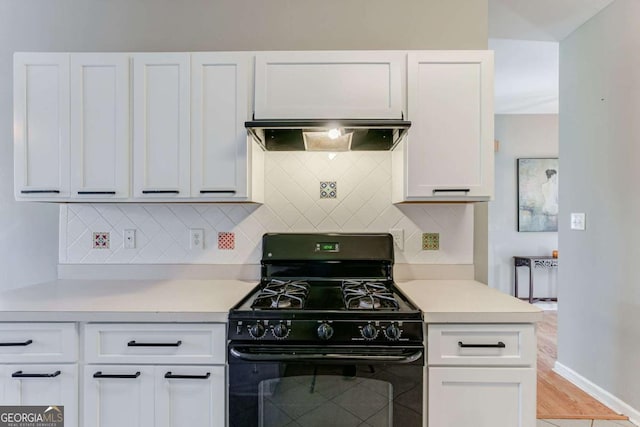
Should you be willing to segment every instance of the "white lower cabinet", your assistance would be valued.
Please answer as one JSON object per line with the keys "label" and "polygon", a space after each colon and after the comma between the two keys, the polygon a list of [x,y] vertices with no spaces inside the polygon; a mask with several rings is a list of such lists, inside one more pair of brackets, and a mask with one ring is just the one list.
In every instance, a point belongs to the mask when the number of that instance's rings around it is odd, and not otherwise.
{"label": "white lower cabinet", "polygon": [[536,427],[536,345],[535,326],[531,324],[429,324],[428,329],[428,398],[428,427],[458,427],[462,426],[485,427]]}
{"label": "white lower cabinet", "polygon": [[536,420],[536,372],[534,368],[456,367],[429,367],[429,387],[428,391],[429,411],[429,427],[456,427],[463,426],[486,427],[534,427]]}
{"label": "white lower cabinet", "polygon": [[178,365],[156,366],[134,365],[86,365],[84,371],[84,427],[223,427],[225,423],[225,366],[186,366]]}

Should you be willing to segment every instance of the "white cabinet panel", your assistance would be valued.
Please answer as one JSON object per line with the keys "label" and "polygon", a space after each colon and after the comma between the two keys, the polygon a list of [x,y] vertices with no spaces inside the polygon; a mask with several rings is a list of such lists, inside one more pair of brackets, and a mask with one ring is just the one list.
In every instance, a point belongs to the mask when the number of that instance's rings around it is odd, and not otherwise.
{"label": "white cabinet panel", "polygon": [[0,323],[0,362],[5,363],[52,363],[75,362],[78,358],[78,335],[76,325],[72,323]]}
{"label": "white cabinet panel", "polygon": [[225,423],[225,366],[158,366],[156,370],[156,426],[161,427],[223,427]]}
{"label": "white cabinet panel", "polygon": [[84,407],[83,426],[88,427],[154,427],[154,366],[122,365],[121,366],[94,365],[84,367]]}
{"label": "white cabinet panel", "polygon": [[402,52],[273,52],[256,55],[255,98],[255,119],[333,119],[350,118],[381,119],[386,118],[401,119],[403,107],[402,86],[404,65],[406,54]]}
{"label": "white cabinet panel", "polygon": [[493,194],[493,53],[484,51],[458,51],[454,52],[437,52],[411,53],[408,57],[408,118],[412,123],[404,148],[405,171],[393,178],[406,180],[402,201],[421,200],[489,200]]}
{"label": "white cabinet panel", "polygon": [[429,408],[428,412],[429,426],[446,427],[472,426],[477,427],[536,427],[536,374],[534,368],[457,368],[429,368]]}
{"label": "white cabinet panel", "polygon": [[190,93],[190,58],[188,53],[147,53],[133,55],[133,130],[134,160],[134,198],[156,198],[189,197],[190,189],[190,111],[189,107]]}
{"label": "white cabinet panel", "polygon": [[26,201],[30,199],[53,200],[69,196],[69,55],[54,53],[16,53],[14,57],[14,161],[15,197]]}
{"label": "white cabinet panel", "polygon": [[52,364],[40,365],[5,365],[1,367],[4,396],[2,400],[2,405],[51,406],[64,406],[64,425],[68,427],[76,427],[78,423],[78,390],[77,365],[56,365]]}
{"label": "white cabinet panel", "polygon": [[125,54],[101,53],[71,54],[71,187],[72,197],[103,198],[126,198],[129,194],[129,134],[129,57]]}
{"label": "white cabinet panel", "polygon": [[242,199],[247,197],[247,133],[243,123],[250,118],[248,97],[249,75],[251,55],[244,53],[194,53],[192,57],[191,73],[192,89],[192,104],[191,193],[192,197],[212,199]]}

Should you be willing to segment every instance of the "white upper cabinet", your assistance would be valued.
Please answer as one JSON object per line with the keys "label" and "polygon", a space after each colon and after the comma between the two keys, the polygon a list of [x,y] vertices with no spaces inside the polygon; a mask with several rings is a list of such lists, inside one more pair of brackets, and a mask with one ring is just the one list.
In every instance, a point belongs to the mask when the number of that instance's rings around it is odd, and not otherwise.
{"label": "white upper cabinet", "polygon": [[402,52],[369,52],[273,52],[256,55],[255,84],[255,119],[401,119],[403,108],[402,87],[406,53]]}
{"label": "white upper cabinet", "polygon": [[69,54],[47,53],[16,53],[14,57],[14,157],[15,195],[17,200],[41,199],[54,200],[69,197]]}
{"label": "white upper cabinet", "polygon": [[192,198],[214,199],[244,199],[248,198],[247,173],[247,155],[248,141],[244,122],[250,119],[249,96],[251,53],[194,53],[191,57],[191,192]]}
{"label": "white upper cabinet", "polygon": [[186,53],[133,53],[133,168],[134,172],[133,197],[147,199],[160,198],[165,199],[190,197],[190,55]]}
{"label": "white upper cabinet", "polygon": [[111,53],[91,53],[87,54],[71,54],[71,85],[70,89],[71,107],[71,196],[81,198],[127,198],[129,194],[130,145],[129,108],[129,56],[125,54]]}
{"label": "white upper cabinet", "polygon": [[493,53],[486,51],[435,51],[429,52],[410,53],[408,57],[408,118],[412,123],[408,136],[401,148],[402,157],[394,159],[394,180],[401,180],[404,184],[395,186],[394,202],[429,200],[489,200],[493,195],[493,142],[494,138],[493,119]]}

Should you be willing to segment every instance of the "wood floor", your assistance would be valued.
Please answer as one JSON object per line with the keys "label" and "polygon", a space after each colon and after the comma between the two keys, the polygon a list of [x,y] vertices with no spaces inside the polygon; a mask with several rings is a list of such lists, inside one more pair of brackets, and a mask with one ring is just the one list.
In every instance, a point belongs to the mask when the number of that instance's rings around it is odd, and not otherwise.
{"label": "wood floor", "polygon": [[538,340],[537,419],[596,419],[625,420],[629,418],[616,413],[593,398],[554,372],[552,370],[557,357],[557,311],[545,311],[543,321],[538,324]]}

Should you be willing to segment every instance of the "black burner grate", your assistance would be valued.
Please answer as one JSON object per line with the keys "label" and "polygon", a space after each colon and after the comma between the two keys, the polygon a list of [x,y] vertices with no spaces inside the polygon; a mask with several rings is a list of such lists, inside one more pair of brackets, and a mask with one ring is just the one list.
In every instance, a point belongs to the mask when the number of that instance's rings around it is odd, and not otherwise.
{"label": "black burner grate", "polygon": [[252,309],[300,309],[304,308],[309,291],[309,284],[305,281],[285,281],[273,279],[263,287],[259,293],[255,298],[251,306]]}
{"label": "black burner grate", "polygon": [[342,282],[342,291],[345,308],[349,310],[390,310],[395,311],[399,309],[399,305],[392,291],[389,286],[381,282],[364,281],[356,280],[346,280]]}

